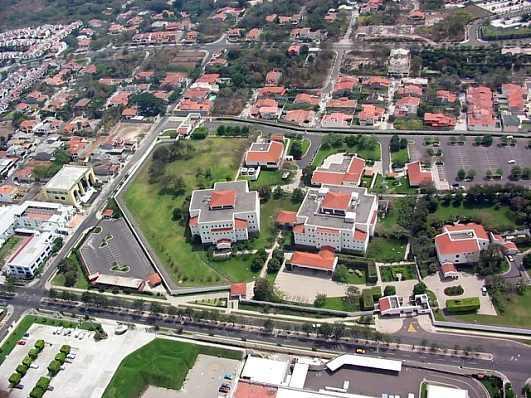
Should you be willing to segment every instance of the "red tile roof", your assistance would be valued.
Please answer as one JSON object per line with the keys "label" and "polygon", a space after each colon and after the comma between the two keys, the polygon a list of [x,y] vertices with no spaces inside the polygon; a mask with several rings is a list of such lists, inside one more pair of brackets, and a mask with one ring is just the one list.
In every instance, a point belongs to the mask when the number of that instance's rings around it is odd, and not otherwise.
{"label": "red tile roof", "polygon": [[332,209],[345,210],[349,207],[351,199],[351,194],[346,192],[328,192],[325,196],[321,203],[322,208]]}
{"label": "red tile roof", "polygon": [[281,160],[284,149],[283,143],[276,141],[271,141],[268,146],[268,149],[265,151],[253,151],[251,150],[247,151],[245,159],[246,162],[272,162],[277,163]]}
{"label": "red tile roof", "polygon": [[332,99],[327,103],[327,108],[356,108],[357,104],[357,101],[355,100],[350,99],[346,97],[340,97],[342,98]]}
{"label": "red tile roof", "polygon": [[311,182],[315,185],[331,184],[332,185],[340,185],[347,183],[358,185],[363,175],[366,163],[365,160],[357,157],[352,157],[346,172],[329,171],[321,168],[314,171]]}
{"label": "red tile roof", "polygon": [[457,99],[457,95],[454,93],[447,90],[438,90],[436,93],[436,97],[441,100],[445,101],[449,103],[454,103]]}
{"label": "red tile roof", "polygon": [[410,186],[415,187],[429,184],[433,181],[431,171],[422,170],[421,164],[420,160],[406,164],[406,169],[410,185]]}
{"label": "red tile roof", "polygon": [[367,232],[357,229],[354,232],[354,240],[359,241],[365,241],[367,236]]}
{"label": "red tile roof", "polygon": [[524,108],[524,91],[522,87],[516,84],[511,83],[507,84],[502,84],[502,92],[506,95],[507,99],[508,106],[511,111],[521,112]]}
{"label": "red tile roof", "polygon": [[273,71],[269,71],[266,75],[266,84],[270,85],[274,84],[278,84],[282,76],[282,72],[277,70],[271,70]]}
{"label": "red tile roof", "polygon": [[241,282],[243,283],[235,283],[231,284],[230,291],[230,296],[233,297],[245,297],[247,292],[247,286],[245,282]]}
{"label": "red tile roof", "polygon": [[446,262],[441,265],[441,270],[444,276],[445,275],[450,272],[454,273],[458,271],[457,270],[454,264],[450,262]]}
{"label": "red tile roof", "polygon": [[284,118],[286,121],[301,125],[301,124],[305,124],[311,122],[314,118],[315,116],[315,112],[311,110],[305,110],[299,109],[297,110],[289,110]]}
{"label": "red tile roof", "polygon": [[148,275],[146,279],[150,287],[154,287],[160,285],[162,281],[162,280],[159,274],[157,273],[152,273]]}
{"label": "red tile roof", "polygon": [[326,270],[333,271],[337,262],[337,258],[334,254],[334,251],[329,248],[323,248],[317,253],[311,253],[299,251],[294,252],[290,261],[292,265],[309,268]]}
{"label": "red tile roof", "polygon": [[240,230],[247,229],[248,225],[248,221],[247,220],[235,218],[234,222],[235,228],[236,230]]}
{"label": "red tile roof", "polygon": [[262,385],[247,383],[248,382],[239,381],[235,391],[234,398],[275,398],[277,393],[277,387],[267,387]]}
{"label": "red tile roof", "polygon": [[383,297],[381,298],[380,298],[378,303],[379,305],[380,312],[382,312],[382,313],[392,308],[391,303],[389,297]]}
{"label": "red tile roof", "polygon": [[212,73],[214,74],[205,74],[199,77],[196,81],[196,83],[200,83],[215,84],[218,80],[220,78],[220,74],[216,74]]}
{"label": "red tile roof", "polygon": [[484,228],[483,225],[475,223],[467,223],[463,224],[444,225],[443,229],[449,232],[455,232],[462,231],[473,230],[478,238],[481,239],[488,240],[489,238],[488,234]]}
{"label": "red tile roof", "polygon": [[304,224],[295,224],[292,229],[294,233],[304,233]]}
{"label": "red tile roof", "polygon": [[295,224],[297,219],[296,216],[296,212],[291,211],[287,211],[281,210],[277,215],[276,219],[276,223],[282,225],[291,225]]}
{"label": "red tile roof", "polygon": [[426,112],[424,115],[424,124],[435,127],[454,127],[456,124],[456,117],[446,115],[442,113],[432,113]]}
{"label": "red tile roof", "polygon": [[286,92],[286,88],[282,86],[266,86],[268,87],[263,87],[258,89],[258,96],[260,97],[275,96],[283,96]]}
{"label": "red tile roof", "polygon": [[473,253],[479,251],[479,247],[476,239],[471,239],[451,240],[451,239],[448,233],[444,233],[435,237],[435,244],[439,253],[445,255],[463,253]]}
{"label": "red tile roof", "polygon": [[321,170],[317,170],[313,173],[311,181],[313,185],[321,185],[325,184],[332,185],[341,185],[344,180],[344,173],[336,172]]}
{"label": "red tile roof", "polygon": [[311,95],[306,93],[298,93],[294,100],[295,105],[296,104],[307,104],[315,106],[320,104],[320,97],[315,95]]}
{"label": "red tile roof", "polygon": [[371,104],[364,104],[363,103],[361,112],[359,114],[359,119],[362,121],[369,121],[369,120],[373,121],[382,117],[385,112],[385,109]]}
{"label": "red tile roof", "polygon": [[213,191],[211,196],[210,205],[211,208],[217,207],[221,207],[234,206],[236,199],[236,191],[223,191]]}

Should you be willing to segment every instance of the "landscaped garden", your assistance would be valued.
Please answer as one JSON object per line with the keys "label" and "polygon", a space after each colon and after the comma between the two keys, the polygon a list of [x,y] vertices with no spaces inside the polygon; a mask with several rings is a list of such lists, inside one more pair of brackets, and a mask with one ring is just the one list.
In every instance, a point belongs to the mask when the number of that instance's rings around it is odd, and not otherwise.
{"label": "landscaped garden", "polygon": [[[251,271],[252,255],[235,256],[222,261],[214,261],[202,245],[193,245],[186,235],[185,215],[188,210],[186,198],[195,189],[212,187],[215,181],[224,181],[233,179],[243,154],[248,147],[249,140],[241,138],[228,138],[210,137],[200,141],[190,141],[192,154],[189,158],[174,160],[166,165],[161,176],[155,182],[150,176],[150,169],[153,159],[147,161],[123,196],[127,207],[132,213],[143,234],[158,257],[177,283],[187,286],[217,284],[232,281],[248,281],[256,278],[258,273]],[[261,204],[261,230],[258,236],[250,240],[247,250],[259,250],[273,245],[276,232],[273,220],[280,209],[294,210],[299,206],[287,198],[271,199]],[[177,195],[165,191],[169,181],[181,181],[181,192]],[[178,220],[175,216],[176,211],[180,216]]]}
{"label": "landscaped garden", "polygon": [[0,262],[3,263],[22,239],[18,236],[14,235],[10,237],[5,241],[5,242],[0,248]]}
{"label": "landscaped garden", "polygon": [[380,266],[380,275],[383,282],[392,282],[402,280],[409,280],[416,279],[416,275],[415,266],[412,264],[406,264],[408,265],[385,266]]}
{"label": "landscaped garden", "polygon": [[384,177],[380,174],[378,174],[375,183],[371,192],[378,193],[401,194],[413,194],[417,192],[417,188],[412,187],[409,185],[409,181],[406,176],[396,177]]}
{"label": "landscaped garden", "polygon": [[126,397],[133,398],[140,397],[145,389],[149,385],[175,390],[179,390],[182,386],[188,372],[194,365],[197,355],[201,354],[239,360],[243,359],[240,351],[227,350],[215,347],[203,346],[176,341],[157,338],[129,355],[121,362],[117,370],[103,394],[103,398],[117,398]]}
{"label": "landscaped garden", "polygon": [[374,137],[370,136],[357,135],[346,136],[335,134],[330,134],[325,137],[320,148],[312,162],[313,166],[318,167],[322,165],[325,159],[331,155],[342,152],[355,153],[362,158],[369,161],[377,161],[381,160],[381,155],[380,146]]}

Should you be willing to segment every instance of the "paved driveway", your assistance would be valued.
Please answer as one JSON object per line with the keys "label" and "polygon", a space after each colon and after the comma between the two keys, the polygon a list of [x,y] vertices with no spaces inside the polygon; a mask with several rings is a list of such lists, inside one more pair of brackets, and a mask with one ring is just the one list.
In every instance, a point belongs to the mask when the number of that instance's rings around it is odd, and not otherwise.
{"label": "paved driveway", "polygon": [[[441,308],[445,307],[446,300],[451,299],[474,297],[479,297],[480,301],[480,308],[478,311],[479,314],[490,315],[497,315],[496,311],[491,301],[489,296],[482,296],[481,289],[484,285],[484,280],[479,278],[475,275],[460,272],[458,280],[442,280],[439,273],[424,278],[423,282],[427,285],[428,289],[432,290],[435,294]],[[448,296],[443,292],[446,287],[461,285],[465,292],[459,296]]]}

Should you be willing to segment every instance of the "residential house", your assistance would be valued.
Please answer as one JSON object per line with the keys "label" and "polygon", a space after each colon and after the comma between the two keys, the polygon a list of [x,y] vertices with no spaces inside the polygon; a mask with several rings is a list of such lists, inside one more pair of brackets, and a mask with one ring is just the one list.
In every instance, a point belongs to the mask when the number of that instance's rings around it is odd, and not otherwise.
{"label": "residential house", "polygon": [[424,115],[424,124],[436,128],[454,128],[456,124],[456,118],[452,116],[446,115],[442,113],[432,113],[426,112]]}
{"label": "residential house", "polygon": [[284,117],[283,120],[292,123],[302,126],[310,126],[314,124],[315,112],[312,110],[294,109],[296,110],[289,110]]}
{"label": "residential house", "polygon": [[320,102],[320,97],[318,96],[305,93],[300,93],[296,95],[296,96],[293,103],[296,104],[303,104],[313,106],[318,106]]}
{"label": "residential house", "polygon": [[385,112],[385,109],[371,104],[363,104],[362,109],[358,115],[359,122],[361,126],[373,126],[377,124],[383,120]]}
{"label": "residential house", "polygon": [[260,140],[260,141],[253,143],[245,155],[245,165],[248,167],[258,167],[258,166],[270,169],[277,169],[281,167],[284,156],[284,145],[282,141],[272,140]]}
{"label": "residential house", "polygon": [[343,155],[340,163],[329,163],[318,168],[312,173],[311,184],[315,186],[332,185],[336,185],[359,186],[364,173],[366,164],[365,160],[356,156],[351,156]]}
{"label": "residential house", "polygon": [[417,115],[417,111],[420,104],[420,99],[416,97],[408,96],[399,99],[395,104],[395,109],[394,113],[395,117],[404,117],[413,116]]}
{"label": "residential house", "polygon": [[431,169],[424,169],[420,161],[415,161],[413,162],[407,163],[405,167],[409,182],[410,187],[419,187],[428,185],[433,182],[433,178],[432,174]]}
{"label": "residential house", "polygon": [[353,115],[340,112],[333,112],[324,115],[321,120],[321,126],[324,128],[348,128],[351,124],[353,119]]}
{"label": "residential house", "polygon": [[277,86],[282,78],[282,72],[278,70],[270,70],[266,75],[266,79],[265,77],[266,82],[266,86]]}

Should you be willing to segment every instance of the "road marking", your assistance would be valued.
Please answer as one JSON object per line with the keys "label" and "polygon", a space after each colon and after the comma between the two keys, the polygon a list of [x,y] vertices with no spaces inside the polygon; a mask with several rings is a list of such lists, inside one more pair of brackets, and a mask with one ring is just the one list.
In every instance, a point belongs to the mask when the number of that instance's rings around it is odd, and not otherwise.
{"label": "road marking", "polygon": [[413,333],[417,332],[417,330],[413,324],[411,322],[408,328],[408,333]]}

